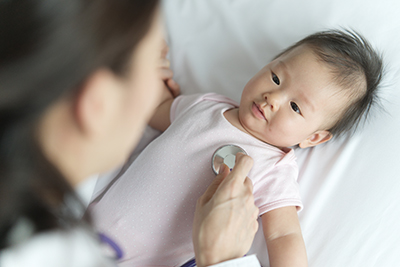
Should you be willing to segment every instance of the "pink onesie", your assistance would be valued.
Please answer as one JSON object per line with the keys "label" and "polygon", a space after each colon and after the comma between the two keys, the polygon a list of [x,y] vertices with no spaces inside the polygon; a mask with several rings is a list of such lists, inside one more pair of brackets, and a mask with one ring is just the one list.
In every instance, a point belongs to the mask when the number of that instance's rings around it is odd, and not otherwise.
{"label": "pink onesie", "polygon": [[216,94],[180,96],[173,103],[171,110],[171,125],[161,136],[151,143],[146,148],[119,179],[112,185],[99,202],[91,204],[91,210],[96,228],[118,242],[125,254],[119,266],[179,266],[194,256],[191,234],[196,201],[204,192],[215,176],[211,168],[211,158],[216,149],[227,144],[240,145],[254,160],[254,165],[248,176],[253,181],[255,201],[260,210],[260,215],[276,208],[287,206],[296,206],[302,208],[297,180],[298,171],[293,150],[286,153],[243,132],[230,124],[223,115],[224,111],[239,106],[234,101]]}

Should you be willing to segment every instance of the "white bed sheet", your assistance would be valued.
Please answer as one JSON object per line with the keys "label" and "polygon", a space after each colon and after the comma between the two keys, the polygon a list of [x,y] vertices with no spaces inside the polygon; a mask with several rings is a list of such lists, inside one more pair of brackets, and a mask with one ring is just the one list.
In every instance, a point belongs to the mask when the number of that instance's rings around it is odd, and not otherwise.
{"label": "white bed sheet", "polygon": [[[299,215],[307,250],[310,267],[333,267],[342,266],[385,267],[400,266],[400,158],[397,151],[400,146],[400,51],[400,20],[398,16],[400,9],[400,1],[394,0],[337,0],[333,1],[305,0],[301,1],[273,0],[163,0],[163,8],[170,51],[171,66],[184,94],[203,92],[218,92],[239,101],[242,89],[249,79],[280,51],[305,36],[317,31],[331,28],[350,27],[360,32],[378,49],[383,53],[386,67],[386,74],[381,92],[383,110],[377,108],[373,110],[373,115],[363,129],[351,137],[343,137],[311,149],[296,150],[300,170],[299,181],[304,207]],[[80,192],[87,203],[94,186],[93,199],[120,170],[116,169],[98,179],[94,177],[80,187]],[[261,228],[249,253],[256,253],[264,267],[269,266]],[[148,128],[138,150],[155,137],[155,132]]]}
{"label": "white bed sheet", "polygon": [[[376,1],[348,0],[323,1],[313,0],[294,1],[240,0],[165,0],[163,4],[169,44],[171,65],[184,93],[217,92],[238,100],[247,81],[276,54],[289,45],[311,33],[329,28],[350,27],[362,33],[374,46],[383,52],[387,71],[381,91],[382,103],[386,112],[374,108],[373,116],[362,130],[351,137],[345,137],[311,149],[296,151],[300,170],[299,182],[305,209],[299,214],[309,260],[309,266],[364,266],[400,266],[400,159],[397,151],[400,146],[400,80],[400,20],[398,14],[400,10],[400,2],[387,0]],[[262,235],[260,231],[251,250],[256,253],[264,266],[269,266]]]}

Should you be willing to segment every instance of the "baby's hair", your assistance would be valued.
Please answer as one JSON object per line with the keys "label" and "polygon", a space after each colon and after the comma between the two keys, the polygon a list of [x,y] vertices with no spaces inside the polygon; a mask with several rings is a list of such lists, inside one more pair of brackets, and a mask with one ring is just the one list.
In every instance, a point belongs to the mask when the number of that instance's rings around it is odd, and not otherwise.
{"label": "baby's hair", "polygon": [[354,30],[328,30],[315,33],[306,37],[280,53],[276,58],[288,53],[297,47],[305,45],[311,49],[321,61],[328,64],[332,71],[334,77],[334,81],[343,89],[348,89],[348,96],[352,101],[342,113],[340,117],[332,127],[328,129],[333,136],[339,136],[347,132],[354,132],[359,125],[361,121],[366,120],[371,108],[378,101],[377,90],[383,75],[383,69],[382,56],[376,52],[365,38]]}

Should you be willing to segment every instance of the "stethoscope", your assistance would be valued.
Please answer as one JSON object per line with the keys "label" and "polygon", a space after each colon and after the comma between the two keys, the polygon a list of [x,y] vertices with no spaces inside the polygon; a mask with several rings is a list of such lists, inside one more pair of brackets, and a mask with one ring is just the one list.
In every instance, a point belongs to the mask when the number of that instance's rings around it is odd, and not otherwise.
{"label": "stethoscope", "polygon": [[[236,155],[238,153],[242,153],[248,155],[246,151],[242,148],[236,145],[231,144],[227,144],[217,148],[213,154],[211,161],[211,166],[214,173],[218,175],[220,167],[223,164],[227,165],[231,171],[235,165]],[[117,260],[122,259],[123,255],[123,250],[119,247],[117,243],[110,238],[105,235],[100,233],[99,236],[101,242],[108,245],[115,253],[115,259]],[[196,266],[195,258],[192,258],[180,267],[192,267]]]}
{"label": "stethoscope", "polygon": [[246,151],[242,148],[239,146],[231,144],[227,144],[220,147],[214,152],[212,157],[211,164],[212,169],[215,174],[218,175],[220,166],[224,163],[226,165],[232,170],[235,165],[236,155],[238,153],[244,153],[242,154],[248,155]]}

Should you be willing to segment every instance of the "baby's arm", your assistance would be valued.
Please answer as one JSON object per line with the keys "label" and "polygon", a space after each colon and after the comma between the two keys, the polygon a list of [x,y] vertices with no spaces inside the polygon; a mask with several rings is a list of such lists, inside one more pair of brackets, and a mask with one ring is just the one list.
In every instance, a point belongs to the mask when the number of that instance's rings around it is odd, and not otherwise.
{"label": "baby's arm", "polygon": [[261,216],[265,240],[267,245],[270,264],[271,267],[288,266],[294,266],[298,267],[303,266],[308,266],[305,246],[302,235],[297,213],[296,207],[292,206],[274,209],[266,213]]}
{"label": "baby's arm", "polygon": [[163,47],[161,53],[161,57],[159,65],[159,76],[163,83],[162,95],[160,98],[160,103],[156,109],[149,123],[151,127],[160,131],[164,131],[171,125],[170,118],[170,109],[174,98],[180,94],[180,85],[173,80],[173,73],[170,67],[170,61],[166,58],[169,48],[166,42],[163,40]]}
{"label": "baby's arm", "polygon": [[167,88],[164,88],[163,93],[162,99],[160,104],[156,109],[149,123],[150,126],[155,129],[160,131],[164,131],[169,127],[171,123],[170,118],[170,110],[172,103],[174,99],[171,94],[172,93],[169,93]]}

